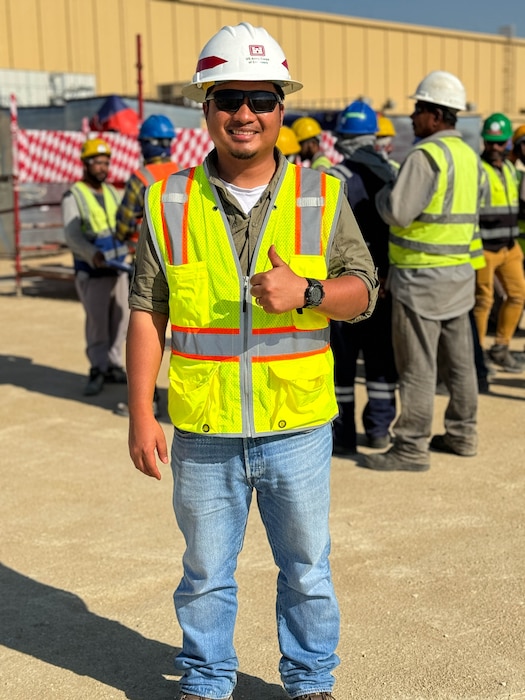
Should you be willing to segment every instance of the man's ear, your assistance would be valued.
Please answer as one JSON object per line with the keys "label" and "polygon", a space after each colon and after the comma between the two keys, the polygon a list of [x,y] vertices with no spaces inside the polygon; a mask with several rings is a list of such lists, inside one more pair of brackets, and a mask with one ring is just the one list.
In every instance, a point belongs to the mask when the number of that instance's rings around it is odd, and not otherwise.
{"label": "man's ear", "polygon": [[209,108],[209,103],[207,102],[203,102],[202,105],[203,114],[205,119],[207,119]]}

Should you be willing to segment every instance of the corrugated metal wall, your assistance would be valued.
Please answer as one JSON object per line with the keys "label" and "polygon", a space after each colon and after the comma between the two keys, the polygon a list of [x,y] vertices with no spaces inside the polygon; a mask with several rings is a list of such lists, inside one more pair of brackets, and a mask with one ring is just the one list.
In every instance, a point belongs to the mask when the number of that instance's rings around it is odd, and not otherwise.
{"label": "corrugated metal wall", "polygon": [[339,109],[358,96],[370,98],[373,108],[380,109],[388,99],[396,104],[391,113],[408,114],[413,104],[407,97],[426,73],[434,69],[448,70],[458,75],[466,85],[469,101],[477,112],[485,115],[493,111],[504,111],[515,121],[525,121],[525,91],[518,88],[525,83],[525,40],[492,35],[429,29],[425,27],[354,19],[349,17],[214,0],[3,0],[0,4],[0,68],[95,74],[98,94],[136,95],[137,91],[136,64],[136,35],[142,36],[144,98],[158,98],[158,85],[187,81],[193,74],[198,54],[203,45],[221,26],[245,20],[266,28],[283,45],[293,77],[304,82],[305,89],[287,100],[293,108]]}

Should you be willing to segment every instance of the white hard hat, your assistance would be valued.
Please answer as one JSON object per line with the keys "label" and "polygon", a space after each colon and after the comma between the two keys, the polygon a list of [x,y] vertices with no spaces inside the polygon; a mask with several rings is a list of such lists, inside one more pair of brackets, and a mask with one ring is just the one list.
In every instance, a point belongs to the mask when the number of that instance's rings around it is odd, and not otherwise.
{"label": "white hard hat", "polygon": [[292,80],[289,73],[286,58],[279,44],[261,27],[254,27],[246,21],[236,26],[225,26],[212,37],[201,51],[195,73],[191,82],[182,88],[183,95],[197,102],[203,102],[208,88],[215,83],[238,80],[251,81],[267,81],[279,85],[285,94],[296,92],[303,87],[302,83]]}
{"label": "white hard hat", "polygon": [[466,92],[464,87],[460,80],[454,75],[445,71],[433,71],[426,76],[420,83],[417,88],[415,94],[410,96],[413,99],[443,106],[458,110],[466,110]]}

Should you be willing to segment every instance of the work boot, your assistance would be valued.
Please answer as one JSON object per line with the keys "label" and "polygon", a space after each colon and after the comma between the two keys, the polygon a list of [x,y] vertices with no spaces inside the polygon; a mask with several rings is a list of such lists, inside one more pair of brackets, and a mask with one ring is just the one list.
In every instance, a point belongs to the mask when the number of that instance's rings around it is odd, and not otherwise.
{"label": "work boot", "polygon": [[489,356],[493,363],[497,365],[506,372],[511,373],[522,373],[524,370],[524,366],[515,359],[510,352],[508,345],[495,344],[488,351]]}
{"label": "work boot", "polygon": [[127,377],[124,368],[114,365],[110,365],[104,376],[106,382],[109,383],[123,384],[127,383]]}
{"label": "work boot", "polygon": [[403,471],[418,472],[427,471],[430,467],[429,461],[421,462],[412,461],[398,454],[394,448],[389,449],[386,453],[365,455],[364,467],[374,470],[381,471]]}
{"label": "work boot", "polygon": [[295,700],[335,700],[334,696],[328,692],[320,692],[322,693],[317,693],[302,695],[295,698]]}
{"label": "work boot", "polygon": [[368,448],[377,449],[385,449],[389,446],[391,442],[391,436],[387,433],[386,435],[380,436],[367,436],[366,440]]}
{"label": "work boot", "polygon": [[90,371],[89,377],[83,392],[84,396],[93,396],[98,395],[101,391],[103,387],[104,383],[104,374],[98,367],[92,367]]}
{"label": "work boot", "polygon": [[434,435],[430,442],[430,448],[436,451],[452,454],[465,457],[471,457],[476,455],[476,449],[462,446],[455,444],[453,438],[446,434]]}

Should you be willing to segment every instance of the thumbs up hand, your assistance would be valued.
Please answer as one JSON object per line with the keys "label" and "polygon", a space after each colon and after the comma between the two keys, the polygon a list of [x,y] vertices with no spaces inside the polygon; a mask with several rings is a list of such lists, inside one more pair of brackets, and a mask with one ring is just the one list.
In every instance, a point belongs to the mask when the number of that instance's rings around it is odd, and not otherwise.
{"label": "thumbs up hand", "polygon": [[273,269],[253,275],[250,281],[251,286],[250,291],[256,302],[260,306],[268,313],[283,313],[297,308],[301,308],[304,304],[304,294],[307,284],[305,278],[296,275],[277,253],[275,246],[271,245],[268,251],[268,257]]}

